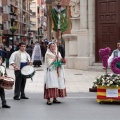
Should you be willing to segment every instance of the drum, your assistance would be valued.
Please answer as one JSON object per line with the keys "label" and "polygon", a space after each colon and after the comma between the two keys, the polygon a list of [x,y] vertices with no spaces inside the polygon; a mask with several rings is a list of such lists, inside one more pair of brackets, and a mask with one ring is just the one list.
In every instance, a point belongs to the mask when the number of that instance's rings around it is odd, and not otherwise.
{"label": "drum", "polygon": [[8,90],[13,88],[14,83],[14,79],[10,77],[4,77],[3,81],[2,79],[1,82],[0,86],[5,89],[9,89]]}
{"label": "drum", "polygon": [[28,65],[26,66],[24,66],[21,70],[21,74],[26,78],[31,78],[31,80],[34,74],[35,74],[35,70],[32,66]]}
{"label": "drum", "polygon": [[4,76],[6,71],[5,67],[1,65],[0,66],[0,76]]}

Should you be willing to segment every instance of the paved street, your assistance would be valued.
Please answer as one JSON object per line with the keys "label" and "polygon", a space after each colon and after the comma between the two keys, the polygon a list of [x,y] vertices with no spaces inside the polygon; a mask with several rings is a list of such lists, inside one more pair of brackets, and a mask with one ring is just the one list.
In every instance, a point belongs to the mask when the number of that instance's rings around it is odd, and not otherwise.
{"label": "paved street", "polygon": [[[119,114],[120,108],[120,104],[100,104],[96,102],[96,93],[89,93],[89,87],[91,87],[95,77],[101,74],[105,74],[103,72],[91,71],[73,70],[69,69],[65,69],[66,83],[67,90],[68,94],[66,98],[62,99],[58,99],[62,102],[59,106],[54,104],[50,106],[46,105],[46,101],[43,98],[43,93],[44,79],[43,81],[44,75],[44,66],[41,67],[36,69],[36,73],[33,79],[33,83],[29,78],[27,81],[26,91],[26,95],[30,97],[30,99],[29,100],[25,100],[15,101],[12,99],[13,95],[13,90],[6,90],[6,98],[9,105],[11,105],[11,109],[0,109],[0,120],[51,120],[119,120],[120,118]],[[7,69],[8,75],[12,77],[14,77],[13,71],[10,66],[10,69]]]}

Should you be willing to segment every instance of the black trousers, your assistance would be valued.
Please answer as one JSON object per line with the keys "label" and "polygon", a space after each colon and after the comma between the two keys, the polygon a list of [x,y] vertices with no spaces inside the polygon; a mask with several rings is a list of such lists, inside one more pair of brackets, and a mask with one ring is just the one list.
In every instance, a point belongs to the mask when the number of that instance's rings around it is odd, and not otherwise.
{"label": "black trousers", "polygon": [[0,87],[0,95],[2,103],[2,105],[6,105],[5,94],[5,93],[4,89]]}
{"label": "black trousers", "polygon": [[20,96],[24,97],[25,95],[25,91],[24,93],[26,82],[26,78],[21,75],[21,71],[20,70],[16,70],[15,73],[15,84],[14,95],[14,99],[16,97],[20,97]]}

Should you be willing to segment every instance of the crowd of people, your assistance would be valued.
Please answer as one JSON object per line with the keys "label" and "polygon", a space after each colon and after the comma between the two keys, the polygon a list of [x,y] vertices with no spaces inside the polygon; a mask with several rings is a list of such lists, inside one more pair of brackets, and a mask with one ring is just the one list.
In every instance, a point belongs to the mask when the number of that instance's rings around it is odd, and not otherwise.
{"label": "crowd of people", "polygon": [[[65,51],[63,46],[59,44],[61,43],[56,41],[51,42],[47,41],[42,41],[41,43],[37,42],[34,43],[36,44],[27,45],[24,43],[20,43],[16,42],[16,43],[14,46],[14,51],[13,51],[11,46],[7,47],[8,46],[0,46],[0,66],[2,66],[2,62],[6,62],[6,67],[4,68],[9,68],[9,65],[12,65],[14,69],[15,79],[14,95],[13,99],[15,100],[28,99],[30,98],[26,96],[25,91],[26,79],[21,73],[21,69],[25,66],[29,65],[33,65],[35,67],[39,67],[43,64],[41,63],[45,63],[45,75],[44,79],[45,83],[44,88],[44,99],[47,99],[47,105],[52,105],[52,103],[59,103],[61,102],[57,100],[57,97],[65,97],[66,95],[65,81],[63,69],[64,69],[63,66],[58,67],[55,66],[55,62],[59,61],[60,60],[65,57]],[[10,106],[6,104],[4,88],[0,86],[0,95],[2,102],[2,108],[10,108]],[[6,78],[7,74],[6,70],[5,69],[4,74],[0,74],[0,83],[1,83],[5,76]],[[0,73],[2,73],[4,71],[0,69]],[[53,102],[50,101],[51,98],[53,98]]]}

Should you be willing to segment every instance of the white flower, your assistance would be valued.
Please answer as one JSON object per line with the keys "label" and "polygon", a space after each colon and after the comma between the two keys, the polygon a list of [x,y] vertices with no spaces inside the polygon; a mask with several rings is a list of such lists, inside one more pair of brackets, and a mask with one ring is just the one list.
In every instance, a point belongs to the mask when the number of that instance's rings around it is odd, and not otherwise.
{"label": "white flower", "polygon": [[103,77],[102,80],[104,80]]}
{"label": "white flower", "polygon": [[94,82],[98,81],[96,80],[95,78]]}
{"label": "white flower", "polygon": [[110,81],[110,84],[113,84],[113,81]]}

